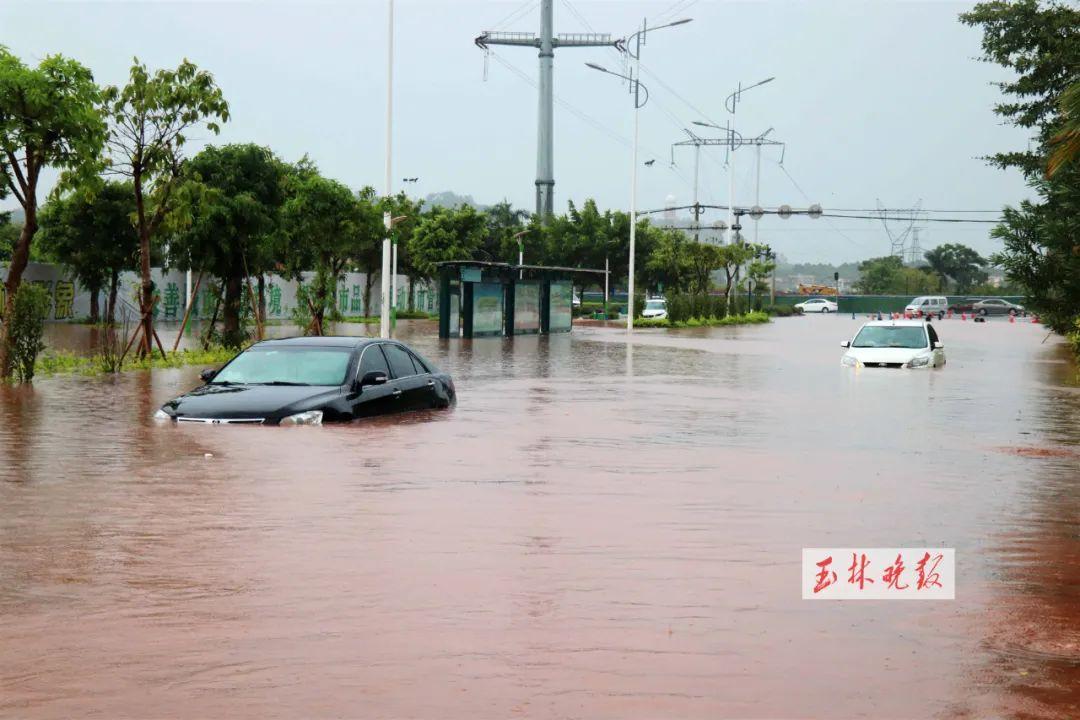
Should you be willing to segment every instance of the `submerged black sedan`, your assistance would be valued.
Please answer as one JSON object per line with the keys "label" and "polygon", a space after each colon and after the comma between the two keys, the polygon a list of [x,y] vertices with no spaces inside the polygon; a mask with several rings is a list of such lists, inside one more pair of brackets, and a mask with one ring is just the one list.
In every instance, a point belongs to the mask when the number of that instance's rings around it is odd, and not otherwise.
{"label": "submerged black sedan", "polygon": [[390,340],[352,337],[302,337],[262,341],[243,351],[218,371],[204,370],[201,376],[206,384],[165,404],[155,415],[155,419],[181,422],[223,424],[312,425],[427,408],[445,408],[455,403],[455,390],[452,378],[402,343]]}

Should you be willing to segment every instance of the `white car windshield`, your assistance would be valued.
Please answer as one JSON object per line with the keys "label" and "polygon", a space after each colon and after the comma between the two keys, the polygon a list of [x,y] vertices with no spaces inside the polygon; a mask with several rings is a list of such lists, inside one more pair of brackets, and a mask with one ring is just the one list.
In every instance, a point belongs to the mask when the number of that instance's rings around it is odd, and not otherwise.
{"label": "white car windshield", "polygon": [[212,384],[274,384],[338,386],[344,383],[347,368],[351,354],[351,348],[309,347],[250,349],[235,358],[213,378]]}
{"label": "white car windshield", "polygon": [[921,327],[913,326],[865,326],[860,331],[852,343],[852,347],[861,348],[906,348],[913,349],[924,348],[928,346],[927,335]]}
{"label": "white car windshield", "polygon": [[665,301],[661,300],[647,300],[645,306],[644,310],[662,310],[666,309]]}

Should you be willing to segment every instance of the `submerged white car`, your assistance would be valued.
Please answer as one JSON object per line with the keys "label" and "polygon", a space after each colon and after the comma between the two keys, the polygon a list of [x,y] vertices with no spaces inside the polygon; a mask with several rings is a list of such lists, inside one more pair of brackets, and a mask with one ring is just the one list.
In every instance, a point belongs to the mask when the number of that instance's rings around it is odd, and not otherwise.
{"label": "submerged white car", "polygon": [[898,368],[932,368],[943,367],[946,362],[944,348],[932,324],[919,320],[897,320],[893,321],[875,321],[864,324],[852,340],[840,344],[849,350],[841,357],[841,365],[849,367]]}
{"label": "submerged white car", "polygon": [[838,312],[838,306],[836,302],[823,298],[814,298],[795,305],[794,307],[801,309],[803,313],[809,313],[814,312],[823,313]]}
{"label": "submerged white car", "polygon": [[661,298],[646,299],[642,313],[642,317],[646,319],[666,319],[668,316],[666,305],[666,300]]}

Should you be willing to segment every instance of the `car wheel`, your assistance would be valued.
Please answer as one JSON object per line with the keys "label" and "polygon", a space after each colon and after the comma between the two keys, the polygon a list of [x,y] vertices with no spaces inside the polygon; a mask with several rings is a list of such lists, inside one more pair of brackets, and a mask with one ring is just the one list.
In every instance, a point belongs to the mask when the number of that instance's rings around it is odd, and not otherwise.
{"label": "car wheel", "polygon": [[827,307],[823,307],[821,311],[823,314],[827,314],[830,312],[828,308]]}
{"label": "car wheel", "polygon": [[939,311],[938,316],[939,320],[940,320],[944,319],[945,315],[945,312],[943,311]]}

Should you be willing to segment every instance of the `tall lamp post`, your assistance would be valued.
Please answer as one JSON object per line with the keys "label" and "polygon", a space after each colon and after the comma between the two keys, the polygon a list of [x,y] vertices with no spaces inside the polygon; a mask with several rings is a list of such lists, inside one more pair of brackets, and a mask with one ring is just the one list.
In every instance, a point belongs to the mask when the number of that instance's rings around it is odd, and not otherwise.
{"label": "tall lamp post", "polygon": [[[692,18],[685,18],[652,28],[647,27],[647,22],[643,22],[643,28],[619,42],[619,47],[630,55],[634,60],[634,66],[629,76],[614,72],[593,63],[585,63],[589,68],[627,80],[633,86],[634,104],[634,123],[631,184],[629,255],[628,280],[627,331],[632,333],[634,314],[634,285],[636,242],[636,219],[638,149],[639,127],[639,110],[647,103],[649,96],[647,88],[640,83],[640,59],[642,44],[647,32],[685,24],[691,22]],[[629,46],[632,41],[634,45],[633,49]],[[640,96],[644,90],[644,99]]]}
{"label": "tall lamp post", "polygon": [[387,205],[383,216],[385,233],[383,240],[381,270],[380,337],[389,339],[391,331],[391,256],[392,252],[391,239],[393,222],[391,205],[392,193],[392,111],[393,89],[393,16],[394,4],[393,0],[388,0],[388,44],[386,127],[385,185]]}

